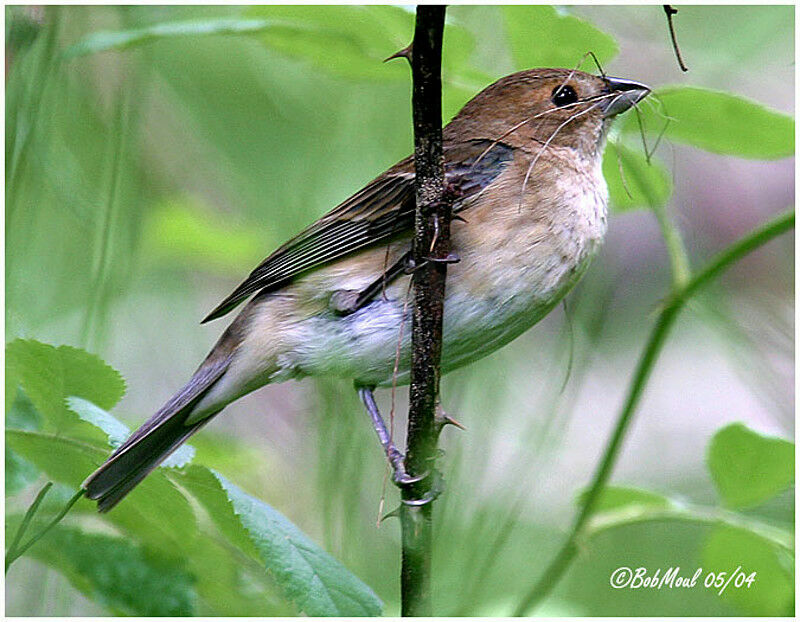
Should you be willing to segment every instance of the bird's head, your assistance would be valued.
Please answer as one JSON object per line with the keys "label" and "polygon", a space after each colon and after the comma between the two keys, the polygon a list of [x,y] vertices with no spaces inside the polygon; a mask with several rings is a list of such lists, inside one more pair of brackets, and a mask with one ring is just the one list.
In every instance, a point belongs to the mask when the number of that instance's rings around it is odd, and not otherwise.
{"label": "bird's head", "polygon": [[475,139],[499,140],[516,147],[536,148],[540,146],[572,148],[586,155],[597,155],[611,118],[633,106],[649,94],[650,90],[647,86],[630,80],[598,76],[571,69],[531,69],[506,76],[487,87],[466,104],[445,129],[445,138],[452,141]]}

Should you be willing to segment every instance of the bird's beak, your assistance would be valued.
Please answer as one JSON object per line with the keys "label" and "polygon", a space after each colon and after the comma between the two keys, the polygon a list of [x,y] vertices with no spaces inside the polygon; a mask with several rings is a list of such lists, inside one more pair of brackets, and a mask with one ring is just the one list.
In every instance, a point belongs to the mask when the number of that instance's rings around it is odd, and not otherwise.
{"label": "bird's beak", "polygon": [[650,93],[651,89],[645,85],[631,80],[609,77],[608,76],[605,80],[610,91],[613,95],[608,97],[601,106],[603,109],[604,117],[608,118],[623,112],[627,110],[640,101]]}

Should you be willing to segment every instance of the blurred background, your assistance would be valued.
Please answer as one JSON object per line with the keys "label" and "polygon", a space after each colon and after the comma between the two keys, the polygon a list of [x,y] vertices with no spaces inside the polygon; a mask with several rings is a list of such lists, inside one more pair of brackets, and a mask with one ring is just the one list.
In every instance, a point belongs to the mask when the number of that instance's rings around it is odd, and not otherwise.
{"label": "blurred background", "polygon": [[[195,369],[228,321],[198,322],[277,246],[412,151],[409,71],[400,60],[363,75],[315,62],[262,35],[168,37],[126,49],[62,59],[64,49],[97,30],[133,30],[166,21],[252,15],[256,7],[6,7],[6,340],[23,337],[86,348],[122,372],[129,390],[115,414],[133,428],[150,416]],[[565,305],[506,348],[442,380],[443,405],[467,430],[446,429],[441,440],[446,491],[436,506],[435,601],[443,615],[508,615],[554,553],[569,527],[577,496],[590,479],[623,400],[634,366],[669,283],[669,262],[656,220],[648,209],[612,214],[606,245]],[[742,261],[692,303],[680,319],[655,369],[611,480],[706,506],[719,502],[704,463],[708,439],[722,424],[741,420],[759,432],[794,439],[794,236],[787,234]],[[319,380],[265,387],[231,406],[196,438],[197,458],[283,513],[372,587],[392,614],[398,613],[399,525],[391,519],[376,527],[378,515],[398,503],[374,433],[348,381]],[[675,21],[688,74],[677,68],[661,6],[570,7],[569,11],[615,37],[620,51],[603,69],[650,85],[689,84],[734,92],[794,115],[794,7],[682,6]],[[706,527],[665,521],[607,531],[587,543],[559,587],[538,613],[565,615],[735,615],[736,604],[703,590],[640,592],[607,589],[609,571],[619,565],[698,566]],[[675,184],[668,211],[684,237],[694,266],[774,214],[794,205],[794,160],[746,161],[664,141],[657,152]],[[475,43],[469,62],[489,81],[448,85],[447,115],[491,80],[516,70],[499,7],[455,6],[447,14]],[[99,615],[105,611],[44,565],[22,559],[6,584],[7,615]],[[793,493],[753,510],[760,519],[793,525]],[[408,34],[376,42],[376,54],[386,57],[409,42]],[[404,437],[407,388],[396,394],[396,435]],[[391,408],[387,390],[378,397],[385,413]]]}

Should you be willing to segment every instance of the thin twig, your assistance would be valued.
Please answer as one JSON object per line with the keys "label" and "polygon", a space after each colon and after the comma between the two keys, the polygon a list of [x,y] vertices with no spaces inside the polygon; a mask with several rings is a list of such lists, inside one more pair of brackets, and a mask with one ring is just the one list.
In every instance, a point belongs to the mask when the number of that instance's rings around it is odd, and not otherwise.
{"label": "thin twig", "polygon": [[680,69],[684,72],[688,72],[688,68],[684,63],[677,41],[673,21],[673,15],[677,14],[679,11],[670,5],[666,4],[663,8],[667,18],[671,40]]}

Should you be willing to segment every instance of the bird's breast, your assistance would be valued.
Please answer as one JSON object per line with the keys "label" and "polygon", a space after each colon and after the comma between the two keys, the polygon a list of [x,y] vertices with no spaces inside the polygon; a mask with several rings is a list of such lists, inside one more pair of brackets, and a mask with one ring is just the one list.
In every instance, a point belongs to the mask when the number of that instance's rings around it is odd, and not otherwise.
{"label": "bird's breast", "polygon": [[[447,269],[442,366],[446,372],[497,350],[536,323],[554,307],[581,276],[606,228],[606,189],[598,166],[589,170],[583,177],[565,173],[546,161],[529,176],[529,184],[522,184],[530,162],[515,162],[460,211],[466,221],[454,220],[451,229],[452,247],[461,260]],[[336,316],[325,301],[336,290],[361,291],[408,248],[403,246],[373,249],[315,272],[292,285],[291,295],[305,320],[288,322],[277,332],[291,343],[280,367],[296,375],[334,374],[354,378],[365,384],[381,385],[407,381],[411,331],[410,322],[409,277],[404,276],[391,283],[369,304],[348,316]]]}
{"label": "bird's breast", "polygon": [[500,298],[527,297],[534,301],[555,295],[592,254],[605,234],[607,191],[599,162],[579,167],[560,167],[549,161],[539,160],[528,175],[529,162],[521,158],[471,204],[463,212],[468,223],[454,222],[452,233],[453,248],[462,259],[448,274],[448,285],[474,292],[476,296]]}

